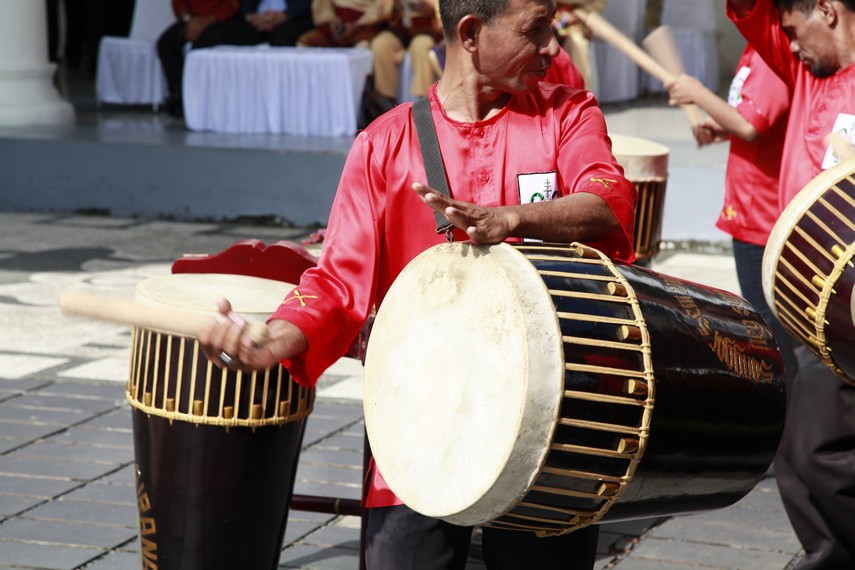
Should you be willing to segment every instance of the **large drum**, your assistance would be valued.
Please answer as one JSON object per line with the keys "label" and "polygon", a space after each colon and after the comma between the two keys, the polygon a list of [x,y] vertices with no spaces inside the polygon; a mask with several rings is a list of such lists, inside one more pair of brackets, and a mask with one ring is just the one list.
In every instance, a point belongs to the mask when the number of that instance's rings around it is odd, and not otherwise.
{"label": "large drum", "polygon": [[790,203],[779,218],[769,238],[763,259],[762,282],[767,302],[788,332],[817,354],[823,363],[851,384],[855,384],[855,269],[853,262],[855,250],[855,162],[855,158],[840,163],[822,173],[805,186]]}
{"label": "large drum", "polygon": [[636,186],[638,193],[638,202],[635,222],[634,245],[637,258],[643,264],[649,261],[660,251],[663,213],[668,172],[669,149],[665,146],[646,139],[616,134],[610,134],[613,154],[624,169],[625,177]]}
{"label": "large drum", "polygon": [[695,512],[730,505],[748,493],[765,474],[778,445],[784,419],[785,399],[782,362],[769,327],[747,302],[737,296],[633,266],[616,265],[598,251],[578,244],[527,244],[484,246],[456,243],[437,246],[420,255],[401,273],[381,305],[369,342],[365,373],[365,423],[378,468],[393,491],[415,511],[461,525],[488,524],[547,535],[565,533],[598,522]]}
{"label": "large drum", "polygon": [[[135,328],[133,332],[131,364],[126,396],[132,405],[142,559],[144,568],[193,570],[276,569],[283,540],[305,422],[313,407],[314,393],[292,382],[286,369],[278,367],[254,374],[218,369],[204,356],[196,339],[165,331]],[[261,320],[271,314],[293,286],[277,281],[233,275],[181,274],[148,279],[137,286],[137,301],[159,306],[213,312],[218,297],[227,296],[237,312]]]}

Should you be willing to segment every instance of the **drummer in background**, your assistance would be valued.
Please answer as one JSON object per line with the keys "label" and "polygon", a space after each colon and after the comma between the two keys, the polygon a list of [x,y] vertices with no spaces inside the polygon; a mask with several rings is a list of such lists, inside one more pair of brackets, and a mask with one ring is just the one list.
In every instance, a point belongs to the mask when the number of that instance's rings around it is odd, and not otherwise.
{"label": "drummer in background", "polygon": [[[779,203],[781,211],[798,192],[822,171],[838,161],[827,140],[829,134],[846,129],[851,132],[855,117],[855,0],[727,0],[728,14],[748,41],[785,83],[793,96],[784,145],[780,183]],[[855,404],[855,388],[836,376],[804,345],[795,348],[800,368],[789,393],[786,426],[775,464],[778,483],[789,518],[806,553],[798,569],[834,569],[855,568]]]}
{"label": "drummer in background", "polygon": [[405,57],[409,53],[412,72],[411,84],[406,87],[413,97],[424,97],[436,79],[432,63],[429,58],[429,52],[443,36],[439,15],[438,0],[396,0],[394,14],[389,29],[382,31],[371,40],[370,46],[373,58],[373,89],[367,95],[375,100],[376,107],[386,111],[398,104],[397,97],[401,75],[401,67]]}
{"label": "drummer in background", "polygon": [[[448,239],[436,230],[435,210],[452,223],[451,238],[489,244],[524,237],[561,242],[583,241],[616,259],[631,263],[636,192],[612,154],[602,113],[590,92],[541,82],[559,48],[551,27],[555,0],[443,0],[439,6],[448,50],[443,78],[431,87],[428,97],[452,196],[448,199],[425,185],[426,175],[409,103],[402,104],[380,117],[357,135],[346,162],[331,213],[320,265],[307,271],[270,320],[271,342],[256,347],[242,332],[244,321],[223,301],[221,314],[199,338],[208,356],[222,367],[219,355],[240,369],[265,369],[281,360],[298,383],[313,387],[321,374],[343,355],[374,307],[379,305],[398,274],[418,254]],[[400,504],[372,462],[369,477],[366,555],[369,569],[434,568],[463,569],[466,563],[472,529],[425,517]],[[591,568],[596,560],[597,526],[590,526],[560,537],[538,538],[534,533],[484,529],[482,544],[487,568]],[[446,333],[459,336],[462,353],[466,350],[466,334],[479,334],[478,323],[449,323]],[[424,338],[425,351],[430,351],[430,338]],[[531,199],[541,192],[545,200]]]}
{"label": "drummer in background", "polygon": [[696,104],[709,115],[691,129],[699,147],[713,143],[730,142],[725,181],[724,205],[716,222],[716,227],[732,236],[732,243],[738,281],[742,296],[750,302],[772,328],[784,362],[787,378],[791,380],[796,374],[797,364],[793,348],[795,343],[777,319],[766,301],[762,286],[762,262],[765,246],[779,214],[778,192],[781,161],[789,109],[790,93],[783,81],[769,68],[751,46],[747,45],[737,65],[737,71],[731,83],[726,102],[693,77],[683,74],[666,84],[671,105]]}

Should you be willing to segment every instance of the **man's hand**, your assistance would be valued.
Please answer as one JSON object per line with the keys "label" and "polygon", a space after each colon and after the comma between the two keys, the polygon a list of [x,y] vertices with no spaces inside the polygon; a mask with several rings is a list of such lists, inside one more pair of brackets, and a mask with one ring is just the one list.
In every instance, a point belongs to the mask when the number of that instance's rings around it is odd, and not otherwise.
{"label": "man's hand", "polygon": [[691,76],[685,74],[681,74],[665,85],[669,95],[669,105],[683,105],[692,104],[697,102],[698,94],[705,88],[699,80]]}
{"label": "man's hand", "polygon": [[697,142],[699,147],[707,145],[726,141],[730,139],[730,133],[710,117],[706,117],[697,124],[693,126],[693,133]]}
{"label": "man's hand", "polygon": [[269,32],[287,20],[288,16],[286,12],[273,10],[269,10],[262,13],[254,13],[249,15],[247,19],[250,24],[256,29],[262,32]]}
{"label": "man's hand", "polygon": [[504,210],[500,208],[487,208],[446,197],[422,183],[414,183],[411,188],[418,193],[426,204],[442,215],[457,228],[465,231],[470,239],[480,244],[491,244],[500,243],[510,236],[514,226],[513,213],[509,210]]}
{"label": "man's hand", "polygon": [[342,23],[336,30],[335,36],[337,41],[342,44],[350,44],[354,43],[354,40],[362,29],[361,26],[354,23]]}
{"label": "man's hand", "polygon": [[268,369],[284,359],[293,357],[305,351],[308,347],[307,341],[301,330],[288,321],[274,320],[269,324],[270,338],[262,344],[256,344],[246,333],[247,321],[241,316],[233,311],[227,299],[221,299],[218,303],[219,313],[199,335],[198,340],[206,356],[219,367],[251,371],[258,371]]}

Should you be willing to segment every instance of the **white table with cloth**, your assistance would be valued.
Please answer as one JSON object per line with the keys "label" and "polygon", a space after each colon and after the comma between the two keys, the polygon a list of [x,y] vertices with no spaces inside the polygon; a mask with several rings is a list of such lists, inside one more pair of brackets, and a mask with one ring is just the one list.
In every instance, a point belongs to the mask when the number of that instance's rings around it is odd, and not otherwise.
{"label": "white table with cloth", "polygon": [[321,48],[275,47],[264,45],[247,47],[235,46],[219,46],[208,49],[193,50],[187,55],[183,78],[184,115],[186,124],[190,130],[226,133],[263,133],[305,136],[352,136],[357,128],[361,99],[366,79],[372,70],[372,56],[370,50],[357,48]]}
{"label": "white table with cloth", "polygon": [[105,36],[101,40],[98,52],[96,79],[96,98],[99,103],[123,104],[127,105],[150,104],[156,108],[167,96],[166,83],[156,49],[156,41],[166,28],[176,20],[170,3],[163,0],[136,0],[129,37],[119,37]]}

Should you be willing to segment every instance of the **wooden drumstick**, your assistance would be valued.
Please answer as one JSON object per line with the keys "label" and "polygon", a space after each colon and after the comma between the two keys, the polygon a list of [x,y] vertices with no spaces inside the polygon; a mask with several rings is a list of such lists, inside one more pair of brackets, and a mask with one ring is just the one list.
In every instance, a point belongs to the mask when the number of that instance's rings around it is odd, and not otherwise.
{"label": "wooden drumstick", "polygon": [[[666,26],[659,26],[650,33],[641,43],[650,55],[675,77],[685,73],[685,68],[670,27]],[[691,104],[680,105],[688,117],[692,125],[698,124],[703,119],[703,113],[697,105]]]}
{"label": "wooden drumstick", "polygon": [[[187,336],[196,337],[211,321],[214,315],[180,308],[169,308],[141,303],[123,297],[79,289],[63,291],[60,296],[59,305],[62,312],[98,320],[169,332]],[[245,332],[256,344],[261,345],[269,341],[269,328],[265,325],[248,319]]]}
{"label": "wooden drumstick", "polygon": [[[673,80],[676,76],[605,19],[597,13],[580,8],[575,8],[573,12],[593,33],[625,54],[644,70],[665,84]],[[686,111],[692,125],[696,124],[700,117],[698,109],[698,113]]]}
{"label": "wooden drumstick", "polygon": [[664,83],[673,79],[673,75],[647,53],[600,15],[581,8],[577,8],[572,11],[594,34],[606,41],[624,53],[640,67]]}

